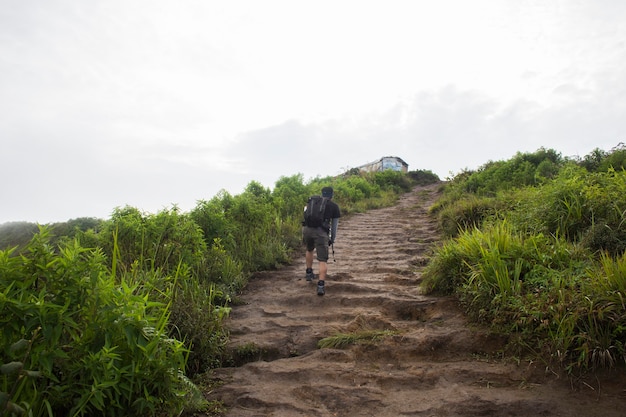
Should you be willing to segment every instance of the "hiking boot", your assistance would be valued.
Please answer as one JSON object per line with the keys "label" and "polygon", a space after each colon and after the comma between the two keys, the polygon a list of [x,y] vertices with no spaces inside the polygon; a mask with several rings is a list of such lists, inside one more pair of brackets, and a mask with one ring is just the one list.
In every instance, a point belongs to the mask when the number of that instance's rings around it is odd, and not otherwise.
{"label": "hiking boot", "polygon": [[311,281],[313,280],[315,276],[312,270],[307,270],[306,273],[305,278],[306,276],[306,281],[310,282]]}
{"label": "hiking boot", "polygon": [[319,296],[323,296],[325,293],[325,283],[323,280],[319,280],[317,284],[317,295]]}

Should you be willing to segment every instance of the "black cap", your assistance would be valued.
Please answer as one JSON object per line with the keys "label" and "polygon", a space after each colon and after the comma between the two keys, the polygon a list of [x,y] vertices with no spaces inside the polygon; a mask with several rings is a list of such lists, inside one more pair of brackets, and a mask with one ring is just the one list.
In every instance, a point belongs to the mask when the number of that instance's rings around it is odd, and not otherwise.
{"label": "black cap", "polygon": [[334,191],[332,187],[326,187],[322,188],[322,196],[328,198],[332,198],[333,196]]}

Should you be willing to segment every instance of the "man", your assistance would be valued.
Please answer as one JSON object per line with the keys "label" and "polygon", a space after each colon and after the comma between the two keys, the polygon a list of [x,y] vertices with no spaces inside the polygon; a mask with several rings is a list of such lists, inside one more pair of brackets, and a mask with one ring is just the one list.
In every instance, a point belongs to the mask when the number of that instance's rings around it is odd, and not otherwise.
{"label": "man", "polygon": [[327,274],[327,263],[329,255],[329,245],[331,245],[336,241],[338,222],[340,215],[340,208],[335,202],[331,201],[333,197],[334,191],[332,187],[324,187],[322,190],[323,204],[323,214],[321,222],[311,220],[312,216],[307,211],[311,206],[309,203],[305,209],[305,219],[302,230],[303,236],[303,241],[306,246],[306,254],[305,258],[306,264],[306,280],[311,282],[314,277],[313,268],[313,251],[315,251],[319,266],[319,278],[317,286],[317,294],[321,296],[325,294],[325,282]]}

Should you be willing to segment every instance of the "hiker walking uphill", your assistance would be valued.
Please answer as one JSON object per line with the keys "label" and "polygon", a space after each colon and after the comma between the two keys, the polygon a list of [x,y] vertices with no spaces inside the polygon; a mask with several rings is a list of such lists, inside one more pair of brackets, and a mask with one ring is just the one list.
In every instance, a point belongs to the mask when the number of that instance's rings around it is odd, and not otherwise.
{"label": "hiker walking uphill", "polygon": [[327,274],[327,263],[329,256],[329,246],[333,244],[336,240],[338,224],[338,220],[340,216],[340,208],[332,199],[334,192],[332,187],[323,187],[321,196],[314,196],[310,197],[304,210],[304,218],[302,231],[303,237],[303,242],[306,246],[306,270],[305,277],[307,281],[312,281],[315,276],[313,272],[313,252],[315,251],[319,266],[319,277],[317,285],[317,294],[321,296],[325,294],[325,282]]}

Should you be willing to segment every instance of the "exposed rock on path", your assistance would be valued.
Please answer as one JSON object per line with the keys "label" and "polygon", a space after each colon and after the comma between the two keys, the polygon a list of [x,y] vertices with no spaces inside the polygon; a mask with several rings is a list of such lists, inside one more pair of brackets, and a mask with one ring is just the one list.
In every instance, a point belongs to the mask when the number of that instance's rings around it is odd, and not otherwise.
{"label": "exposed rock on path", "polygon": [[[469,326],[453,298],[423,296],[419,290],[420,274],[434,244],[440,239],[435,221],[428,216],[428,207],[437,199],[439,185],[416,188],[402,197],[396,206],[341,218],[335,252],[336,263],[330,260],[325,297],[316,296],[315,285],[304,280],[304,257],[281,270],[259,273],[250,282],[242,296],[245,304],[234,307],[227,325],[231,332],[231,349],[249,361],[241,366],[215,370],[213,376],[225,383],[208,394],[208,398],[222,400],[228,409],[226,416],[574,416],[618,417],[626,415],[626,395],[623,375],[579,383],[544,370],[545,365],[523,363],[495,359],[502,342]],[[318,340],[338,334],[363,334],[367,331],[385,332],[381,340],[341,348],[317,348]]]}

